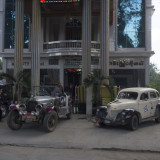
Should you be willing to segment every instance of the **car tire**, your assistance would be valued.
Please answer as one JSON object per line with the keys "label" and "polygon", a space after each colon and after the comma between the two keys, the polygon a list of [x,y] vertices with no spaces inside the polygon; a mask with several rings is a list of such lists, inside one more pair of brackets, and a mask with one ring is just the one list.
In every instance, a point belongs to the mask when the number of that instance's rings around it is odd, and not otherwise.
{"label": "car tire", "polygon": [[160,123],[160,108],[156,108],[156,117],[158,118],[155,118],[155,122],[158,123]]}
{"label": "car tire", "polygon": [[138,119],[137,115],[134,114],[131,118],[129,124],[129,129],[132,130],[136,130],[138,127]]}
{"label": "car tire", "polygon": [[68,120],[71,119],[71,113],[69,113],[66,115]]}
{"label": "car tire", "polygon": [[54,131],[54,130],[56,127],[58,119],[57,113],[54,111],[51,112],[45,115],[43,123],[43,127],[46,132],[50,132]]}
{"label": "car tire", "polygon": [[9,112],[7,119],[7,124],[9,127],[10,128],[13,130],[17,130],[21,128],[22,127],[22,123],[20,123],[19,118],[20,117],[18,111],[14,110],[13,110]]}
{"label": "car tire", "polygon": [[102,128],[106,125],[102,122],[100,122],[98,123],[100,128]]}

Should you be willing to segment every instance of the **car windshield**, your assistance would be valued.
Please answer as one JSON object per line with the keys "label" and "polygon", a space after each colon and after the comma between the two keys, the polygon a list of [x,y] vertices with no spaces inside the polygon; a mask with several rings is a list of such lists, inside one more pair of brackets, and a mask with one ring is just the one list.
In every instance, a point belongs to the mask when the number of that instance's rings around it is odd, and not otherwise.
{"label": "car windshield", "polygon": [[138,93],[136,92],[120,92],[118,95],[117,99],[127,99],[136,100],[138,96]]}
{"label": "car windshield", "polygon": [[43,86],[34,88],[34,92],[33,90],[31,94],[34,96],[52,96],[52,93],[55,87],[56,86],[49,87],[51,86],[47,86],[43,87],[45,86],[41,87]]}

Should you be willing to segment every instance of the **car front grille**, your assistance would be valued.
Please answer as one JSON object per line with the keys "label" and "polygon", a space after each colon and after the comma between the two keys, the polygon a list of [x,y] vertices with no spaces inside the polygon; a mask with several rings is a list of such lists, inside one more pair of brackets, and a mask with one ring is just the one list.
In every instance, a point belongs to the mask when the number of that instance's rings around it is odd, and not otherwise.
{"label": "car front grille", "polygon": [[27,112],[31,113],[29,112],[33,111],[36,111],[35,108],[38,103],[35,101],[29,101],[27,107]]}

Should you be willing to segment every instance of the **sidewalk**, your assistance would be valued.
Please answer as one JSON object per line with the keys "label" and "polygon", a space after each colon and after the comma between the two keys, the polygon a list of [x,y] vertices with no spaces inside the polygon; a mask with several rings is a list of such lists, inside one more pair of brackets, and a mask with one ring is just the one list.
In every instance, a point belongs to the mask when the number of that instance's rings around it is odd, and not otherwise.
{"label": "sidewalk", "polygon": [[26,146],[40,147],[59,149],[59,148],[64,149],[91,149],[116,150],[141,151],[160,152],[160,142],[159,144],[160,138],[160,124],[157,124],[153,121],[148,122],[144,123],[139,126],[138,130],[134,131],[131,131],[123,127],[113,127],[109,126],[104,128],[99,128],[94,122],[86,120],[86,115],[77,115],[75,114],[71,120],[62,119],[58,121],[57,127],[54,132],[48,133],[44,132],[42,127],[39,127],[32,124],[24,125],[21,129],[17,131],[13,131],[9,129],[5,121],[0,123],[0,145]]}

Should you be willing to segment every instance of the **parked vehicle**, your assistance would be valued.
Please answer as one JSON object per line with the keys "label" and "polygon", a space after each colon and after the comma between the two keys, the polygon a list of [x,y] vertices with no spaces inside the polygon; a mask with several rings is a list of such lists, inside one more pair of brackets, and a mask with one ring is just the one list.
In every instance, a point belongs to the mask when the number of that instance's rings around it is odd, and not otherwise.
{"label": "parked vehicle", "polygon": [[13,130],[17,130],[21,128],[23,124],[28,123],[34,122],[40,125],[43,125],[44,130],[48,132],[53,132],[56,127],[58,119],[58,118],[66,116],[68,120],[69,119],[71,118],[71,98],[65,92],[61,95],[54,97],[51,96],[47,90],[47,89],[41,87],[35,95],[33,95],[23,103],[17,104],[11,104],[9,108],[11,110],[10,111],[7,118],[7,123],[9,127]]}
{"label": "parked vehicle", "polygon": [[0,87],[3,91],[2,92],[2,96],[1,94],[2,98],[2,104],[1,108],[2,112],[2,118],[5,118],[8,114],[9,110],[9,106],[11,103],[10,98],[11,100],[10,95],[9,91],[10,91],[12,86],[10,85],[12,84],[8,84],[2,83],[0,81]]}
{"label": "parked vehicle", "polygon": [[120,125],[127,126],[132,130],[136,130],[138,126],[141,122],[153,119],[155,119],[155,122],[158,123],[160,122],[160,99],[158,91],[154,89],[150,88],[140,88],[136,87],[138,88],[132,88],[122,89],[119,93],[115,101],[108,103],[107,106],[102,106],[98,107],[96,114],[96,120],[99,125],[99,126],[103,127],[105,125]]}

